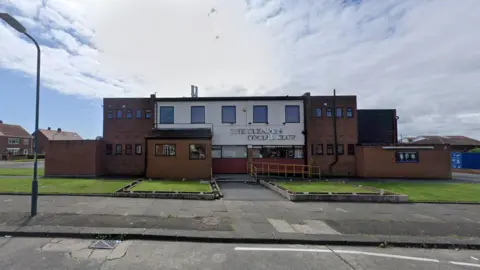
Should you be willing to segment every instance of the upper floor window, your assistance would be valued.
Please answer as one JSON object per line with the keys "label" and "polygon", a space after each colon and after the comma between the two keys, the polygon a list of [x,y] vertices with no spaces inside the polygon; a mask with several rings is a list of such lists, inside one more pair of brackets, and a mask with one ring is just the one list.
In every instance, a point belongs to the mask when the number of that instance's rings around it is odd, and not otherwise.
{"label": "upper floor window", "polygon": [[288,123],[300,123],[300,106],[296,105],[286,105],[285,108],[285,122]]}
{"label": "upper floor window", "polygon": [[141,155],[142,153],[142,145],[140,144],[135,144],[135,154],[137,155]]}
{"label": "upper floor window", "polygon": [[314,155],[323,155],[323,144],[316,144],[313,152]]}
{"label": "upper floor window", "polygon": [[322,108],[316,108],[315,113],[315,117],[320,118],[322,117]]}
{"label": "upper floor window", "polygon": [[222,123],[236,123],[236,106],[222,106]]}
{"label": "upper floor window", "polygon": [[121,119],[123,117],[123,113],[121,109],[117,109],[116,112],[116,117],[117,119]]}
{"label": "upper floor window", "polygon": [[326,109],[326,116],[330,118],[332,117],[332,109],[333,108],[329,107],[327,108]]}
{"label": "upper floor window", "polygon": [[120,155],[122,154],[122,150],[123,150],[122,144],[116,144],[115,147],[115,155]]}
{"label": "upper floor window", "polygon": [[113,111],[112,110],[108,110],[107,113],[107,119],[113,119]]}
{"label": "upper floor window", "polygon": [[149,110],[145,110],[145,119],[150,119],[151,117],[151,111]]}
{"label": "upper floor window", "polygon": [[133,118],[133,114],[131,109],[127,109],[126,112],[126,118],[128,119],[132,119]]}
{"label": "upper floor window", "polygon": [[337,144],[337,154],[339,155],[343,155],[344,153],[344,145],[342,144]]}
{"label": "upper floor window", "polygon": [[23,142],[24,145],[28,145],[30,143],[30,139],[24,139]]}
{"label": "upper floor window", "polygon": [[205,123],[205,106],[191,106],[191,123]]}
{"label": "upper floor window", "polygon": [[125,147],[125,154],[128,155],[132,155],[133,151],[132,144],[126,144]]}
{"label": "upper floor window", "polygon": [[255,105],[257,106],[253,106],[253,122],[256,123],[268,123],[268,107],[264,105]]}
{"label": "upper floor window", "polygon": [[334,153],[334,145],[332,144],[327,144],[327,155],[333,155]]}
{"label": "upper floor window", "polygon": [[142,110],[140,109],[136,109],[136,119],[142,119]]}
{"label": "upper floor window", "polygon": [[353,118],[353,108],[349,107],[348,107],[346,112],[346,116],[349,118]]}
{"label": "upper floor window", "polygon": [[160,109],[160,124],[173,124],[174,122],[174,107],[172,106],[161,106]]}
{"label": "upper floor window", "polygon": [[8,138],[8,144],[12,144],[13,145],[18,144],[20,143],[20,139],[18,138]]}
{"label": "upper floor window", "polygon": [[337,107],[336,110],[336,117],[338,118],[342,118],[343,116],[343,108],[339,107]]}

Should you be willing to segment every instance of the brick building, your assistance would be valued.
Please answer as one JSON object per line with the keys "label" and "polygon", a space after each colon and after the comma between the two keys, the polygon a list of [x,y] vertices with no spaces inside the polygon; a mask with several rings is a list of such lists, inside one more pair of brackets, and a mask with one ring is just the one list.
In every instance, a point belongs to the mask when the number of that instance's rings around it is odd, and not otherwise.
{"label": "brick building", "polygon": [[47,149],[46,149],[49,141],[54,140],[68,141],[73,140],[83,140],[83,138],[75,132],[65,131],[60,128],[53,130],[49,127],[46,129],[39,129],[38,144],[38,153],[45,154]]}
{"label": "brick building", "polygon": [[[196,178],[210,178],[212,174],[235,173],[247,173],[249,162],[260,162],[280,164],[314,165],[320,167],[324,175],[376,177],[386,176],[449,178],[451,174],[448,152],[444,156],[439,149],[396,146],[396,110],[381,114],[392,116],[385,118],[387,125],[394,129],[383,133],[393,135],[382,139],[380,144],[367,136],[359,143],[358,113],[356,96],[312,96],[307,93],[301,96],[214,97],[158,98],[153,94],[148,98],[104,98],[104,127],[102,140],[92,141],[50,141],[49,154],[46,161],[46,175],[117,175],[167,179]],[[447,170],[438,172],[437,168],[431,168],[436,161],[441,167],[445,162]],[[68,151],[70,159],[62,158]],[[422,153],[436,151],[435,155]],[[381,169],[376,166],[379,162],[383,164]]]}
{"label": "brick building", "polygon": [[18,125],[8,124],[2,122],[4,121],[0,121],[0,156],[4,159],[19,155],[26,155],[32,153],[32,136],[22,127]]}

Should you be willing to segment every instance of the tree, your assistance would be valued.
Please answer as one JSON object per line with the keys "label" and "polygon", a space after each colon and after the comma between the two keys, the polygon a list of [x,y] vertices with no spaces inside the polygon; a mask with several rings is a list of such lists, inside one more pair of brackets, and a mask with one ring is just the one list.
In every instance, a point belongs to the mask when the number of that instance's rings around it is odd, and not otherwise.
{"label": "tree", "polygon": [[472,149],[468,152],[473,153],[480,153],[480,147],[478,147],[476,148]]}

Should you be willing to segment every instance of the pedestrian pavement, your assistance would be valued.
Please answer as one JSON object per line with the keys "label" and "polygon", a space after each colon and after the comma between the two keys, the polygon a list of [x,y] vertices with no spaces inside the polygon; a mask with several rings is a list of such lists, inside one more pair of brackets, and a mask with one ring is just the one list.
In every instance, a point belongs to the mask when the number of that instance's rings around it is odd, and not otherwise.
{"label": "pedestrian pavement", "polygon": [[350,241],[379,243],[383,241],[409,243],[434,243],[438,244],[459,243],[480,244],[480,205],[436,204],[394,204],[317,202],[297,203],[283,200],[267,201],[217,200],[213,201],[171,200],[135,198],[116,198],[69,196],[40,196],[37,217],[29,218],[30,196],[0,196],[0,232],[11,235],[53,233],[63,234],[72,237],[76,234],[109,234],[134,235],[138,237],[185,237],[184,239],[200,238],[205,239],[247,239],[259,241],[289,241],[293,243],[302,243],[310,241]]}

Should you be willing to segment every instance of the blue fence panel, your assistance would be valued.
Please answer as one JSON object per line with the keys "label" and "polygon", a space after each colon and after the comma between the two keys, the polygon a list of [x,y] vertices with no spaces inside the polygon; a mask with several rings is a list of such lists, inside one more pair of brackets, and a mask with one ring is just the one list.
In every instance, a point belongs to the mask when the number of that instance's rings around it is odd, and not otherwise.
{"label": "blue fence panel", "polygon": [[463,168],[462,157],[462,153],[458,152],[452,152],[451,154],[452,168],[460,169]]}
{"label": "blue fence panel", "polygon": [[463,169],[480,169],[480,153],[462,153],[462,155],[461,159],[462,159],[461,163]]}

